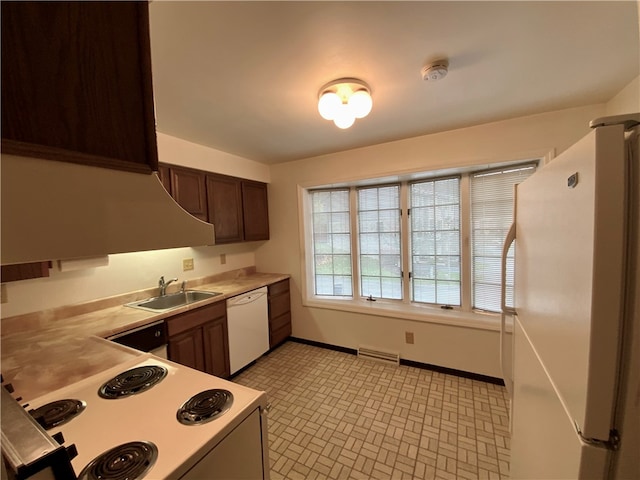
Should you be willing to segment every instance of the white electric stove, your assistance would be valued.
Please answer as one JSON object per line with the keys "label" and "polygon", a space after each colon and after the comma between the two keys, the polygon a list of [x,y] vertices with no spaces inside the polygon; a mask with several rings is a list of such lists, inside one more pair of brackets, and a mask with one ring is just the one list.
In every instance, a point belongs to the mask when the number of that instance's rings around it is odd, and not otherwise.
{"label": "white electric stove", "polygon": [[[27,407],[51,435],[62,432],[66,445],[75,444],[79,455],[71,461],[78,479],[137,479],[154,480],[231,479],[236,478],[269,479],[269,471],[266,413],[267,403],[266,394],[148,354],[143,355],[100,373],[31,401]],[[72,418],[59,420],[56,415],[67,408],[78,412]],[[58,405],[60,400],[72,400],[71,404]],[[178,411],[186,403],[186,411]]]}

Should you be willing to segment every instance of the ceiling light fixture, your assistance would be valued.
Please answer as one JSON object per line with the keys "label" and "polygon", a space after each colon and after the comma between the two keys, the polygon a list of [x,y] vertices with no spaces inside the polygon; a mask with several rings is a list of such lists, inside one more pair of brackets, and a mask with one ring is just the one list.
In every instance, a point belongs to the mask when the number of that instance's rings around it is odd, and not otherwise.
{"label": "ceiling light fixture", "polygon": [[319,92],[318,109],[321,116],[327,120],[333,120],[336,126],[342,129],[346,129],[353,125],[356,118],[363,118],[369,114],[372,108],[372,100],[369,86],[360,80],[353,78],[344,78],[330,82],[321,88]]}

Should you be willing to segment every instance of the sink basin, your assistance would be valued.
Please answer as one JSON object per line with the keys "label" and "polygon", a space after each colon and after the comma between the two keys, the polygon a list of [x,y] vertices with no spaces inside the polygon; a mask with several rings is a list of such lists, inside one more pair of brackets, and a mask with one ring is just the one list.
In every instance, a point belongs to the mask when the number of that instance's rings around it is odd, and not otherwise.
{"label": "sink basin", "polygon": [[129,303],[124,306],[155,312],[161,312],[171,310],[185,305],[194,303],[212,298],[222,294],[218,292],[212,292],[188,290],[189,291],[180,292]]}

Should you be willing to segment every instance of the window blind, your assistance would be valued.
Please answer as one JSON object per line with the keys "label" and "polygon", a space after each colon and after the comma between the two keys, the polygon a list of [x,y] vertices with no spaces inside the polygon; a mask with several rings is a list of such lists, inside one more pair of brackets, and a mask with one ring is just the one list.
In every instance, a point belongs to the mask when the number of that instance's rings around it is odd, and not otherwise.
{"label": "window blind", "polygon": [[[520,183],[534,173],[537,166],[530,164],[498,170],[481,172],[471,175],[470,187],[471,191],[472,281],[472,300],[474,308],[496,312],[500,312],[501,256],[503,243],[513,218],[514,185]],[[507,258],[506,305],[513,306],[514,281],[514,246],[509,251]]]}

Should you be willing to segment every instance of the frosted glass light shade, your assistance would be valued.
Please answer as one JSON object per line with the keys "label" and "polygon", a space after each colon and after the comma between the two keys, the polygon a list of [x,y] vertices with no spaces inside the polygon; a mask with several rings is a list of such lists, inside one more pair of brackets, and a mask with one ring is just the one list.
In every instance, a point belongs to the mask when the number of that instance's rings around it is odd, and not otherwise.
{"label": "frosted glass light shade", "polygon": [[372,100],[369,86],[360,80],[353,78],[343,78],[330,82],[322,87],[319,93],[318,110],[321,116],[327,120],[333,120],[336,125],[343,130],[354,124],[356,118],[363,118],[369,114],[372,109]]}
{"label": "frosted glass light shade", "polygon": [[363,90],[359,90],[354,93],[349,97],[348,104],[356,119],[357,118],[363,118],[369,114],[372,108],[372,99],[370,95],[367,91]]}
{"label": "frosted glass light shade", "polygon": [[320,114],[324,119],[329,120],[333,120],[336,116],[338,110],[342,104],[342,100],[336,93],[330,92],[325,92],[320,98],[318,104],[318,110]]}
{"label": "frosted glass light shade", "polygon": [[338,128],[344,129],[348,128],[354,124],[356,118],[348,104],[343,104],[338,107],[337,114],[333,120],[335,124]]}

